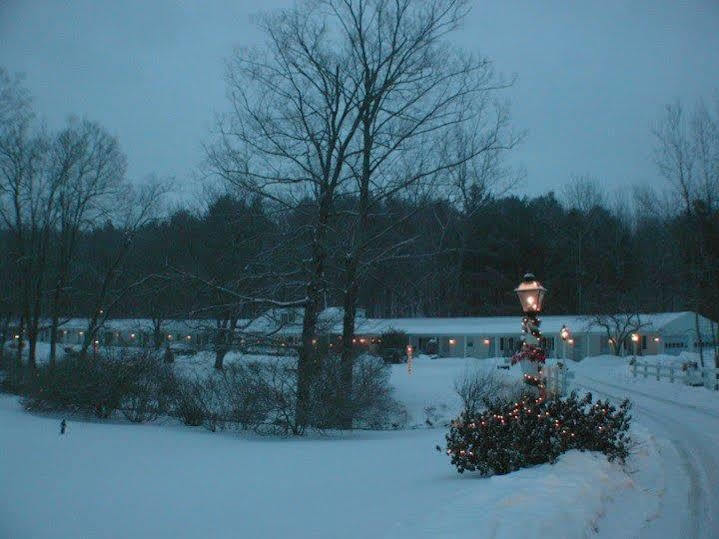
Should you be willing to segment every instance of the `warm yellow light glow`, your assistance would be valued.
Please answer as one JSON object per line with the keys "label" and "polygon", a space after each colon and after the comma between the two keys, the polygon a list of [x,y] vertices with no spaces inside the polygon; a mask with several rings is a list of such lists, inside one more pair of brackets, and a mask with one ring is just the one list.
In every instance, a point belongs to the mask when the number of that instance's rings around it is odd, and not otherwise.
{"label": "warm yellow light glow", "polygon": [[569,338],[567,342],[570,344],[574,344],[574,339]]}
{"label": "warm yellow light glow", "polygon": [[20,336],[16,334],[14,337],[15,339],[19,339]]}
{"label": "warm yellow light glow", "polygon": [[486,345],[489,345],[490,343],[490,339],[484,339],[483,343]]}
{"label": "warm yellow light glow", "polygon": [[96,339],[94,342],[95,345],[98,345],[99,343],[98,339],[97,341]]}
{"label": "warm yellow light glow", "polygon": [[660,338],[658,337],[654,337],[654,342],[659,342],[660,340]]}
{"label": "warm yellow light glow", "polygon": [[131,339],[134,339],[135,338],[135,334],[133,333],[131,333],[130,336]]}
{"label": "warm yellow light glow", "polygon": [[449,344],[451,345],[455,345],[457,341],[455,340],[457,339],[449,339]]}
{"label": "warm yellow light glow", "polygon": [[364,344],[366,341],[366,339],[364,338],[360,338],[360,343]]}
{"label": "warm yellow light glow", "polygon": [[172,338],[173,338],[171,334],[168,334],[167,337],[168,340],[172,340]]}
{"label": "warm yellow light glow", "polygon": [[631,340],[634,342],[638,342],[639,340],[639,335],[635,333],[631,335]]}
{"label": "warm yellow light glow", "polygon": [[316,345],[317,343],[317,339],[313,339],[312,342],[313,345]]}

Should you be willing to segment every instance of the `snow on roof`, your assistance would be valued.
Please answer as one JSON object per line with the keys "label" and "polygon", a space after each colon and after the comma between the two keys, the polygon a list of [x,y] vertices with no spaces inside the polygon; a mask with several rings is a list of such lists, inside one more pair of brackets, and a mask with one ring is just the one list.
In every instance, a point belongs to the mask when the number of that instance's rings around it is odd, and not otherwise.
{"label": "snow on roof", "polygon": [[[364,318],[359,312],[356,323],[356,332],[361,335],[377,335],[392,329],[400,330],[413,335],[442,336],[465,335],[487,336],[496,335],[512,335],[520,333],[521,316],[429,318],[396,318],[392,319]],[[238,330],[250,333],[276,333],[280,335],[300,335],[302,327],[302,310],[299,309],[296,317],[290,321],[283,321],[276,311],[272,311],[254,320],[241,320],[238,324]],[[591,327],[591,315],[550,315],[541,317],[542,322],[541,329],[544,333],[558,333],[564,324],[574,333],[603,333],[604,329],[598,326]],[[168,332],[181,332],[216,328],[216,321],[212,319],[204,320],[165,320],[162,325],[162,330]],[[664,327],[683,316],[693,314],[686,312],[678,312],[639,314],[641,322],[650,324],[644,329],[660,333]],[[152,331],[153,324],[151,319],[110,319],[105,322],[103,329],[113,331]],[[342,334],[342,308],[328,308],[320,316],[320,333]],[[87,319],[71,319],[61,325],[63,329],[76,329],[81,330],[87,327]]]}
{"label": "snow on roof", "polygon": [[[478,317],[367,319],[357,325],[356,331],[360,334],[379,334],[391,329],[401,330],[414,335],[442,336],[461,335],[509,335],[521,333],[520,323],[521,316],[502,316],[500,317]],[[541,317],[541,330],[545,333],[558,333],[563,325],[575,332],[604,333],[604,328],[591,325],[591,315],[551,315]],[[661,313],[639,314],[641,322],[650,324],[645,328],[655,331],[660,331],[665,326],[687,312],[677,312],[675,313]]]}

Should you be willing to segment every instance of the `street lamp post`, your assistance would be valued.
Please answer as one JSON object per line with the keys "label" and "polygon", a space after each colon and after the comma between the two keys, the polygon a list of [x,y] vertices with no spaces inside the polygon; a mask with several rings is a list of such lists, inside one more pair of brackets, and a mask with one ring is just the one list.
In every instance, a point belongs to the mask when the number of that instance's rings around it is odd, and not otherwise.
{"label": "street lamp post", "polygon": [[560,336],[563,342],[563,353],[562,358],[566,360],[566,346],[567,342],[570,337],[571,333],[569,329],[565,326],[567,325],[562,325],[562,327],[560,331]]}
{"label": "street lamp post", "polygon": [[515,291],[522,307],[524,314],[522,321],[522,343],[520,351],[512,358],[512,363],[520,362],[526,381],[538,386],[540,390],[540,395],[543,395],[542,386],[539,377],[539,368],[546,358],[541,342],[541,333],[539,329],[541,322],[538,315],[541,311],[546,290],[532,273],[527,273]]}
{"label": "street lamp post", "polygon": [[638,350],[639,336],[637,333],[632,333],[631,338],[632,343],[633,347],[633,356],[639,355],[638,354]]}

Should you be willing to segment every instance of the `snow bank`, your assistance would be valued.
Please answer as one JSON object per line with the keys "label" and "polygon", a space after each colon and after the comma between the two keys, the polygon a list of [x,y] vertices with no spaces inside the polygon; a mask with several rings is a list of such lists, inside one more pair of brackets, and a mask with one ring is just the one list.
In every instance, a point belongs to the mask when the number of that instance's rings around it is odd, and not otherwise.
{"label": "snow bank", "polygon": [[400,364],[392,365],[390,382],[395,389],[395,398],[406,406],[409,416],[409,426],[426,426],[427,418],[435,425],[443,425],[458,416],[461,411],[461,401],[454,389],[455,380],[466,374],[487,371],[492,372],[508,386],[522,379],[518,365],[509,370],[497,369],[498,364],[504,364],[503,358],[480,359],[472,358],[442,358],[432,359],[424,354],[412,359],[412,364]]}
{"label": "snow bank", "polygon": [[700,386],[696,387],[685,385],[683,381],[683,374],[680,369],[681,363],[685,358],[681,357],[664,355],[640,357],[641,362],[650,364],[659,363],[664,365],[672,364],[677,366],[677,377],[673,383],[667,378],[662,378],[658,382],[650,367],[648,377],[644,379],[643,368],[638,368],[636,378],[631,373],[630,357],[619,358],[611,355],[593,356],[576,363],[570,361],[568,365],[579,376],[589,377],[633,391],[639,391],[650,396],[682,405],[686,405],[709,411],[714,413],[719,412],[719,393]]}
{"label": "snow bank", "polygon": [[116,537],[198,538],[203,537],[379,537],[402,538],[445,537],[528,538],[537,537],[576,538],[590,536],[596,528],[602,529],[602,515],[615,495],[635,499],[633,483],[617,464],[608,463],[602,455],[574,452],[563,455],[555,466],[545,465],[486,480],[472,474],[457,475],[445,456],[434,451],[434,445],[443,443],[444,430],[425,429],[396,432],[368,432],[318,438],[282,440],[260,439],[171,426],[70,422],[66,436],[58,435],[59,419],[25,414],[14,397],[0,397],[0,448],[0,536],[44,538],[71,537],[101,538]]}

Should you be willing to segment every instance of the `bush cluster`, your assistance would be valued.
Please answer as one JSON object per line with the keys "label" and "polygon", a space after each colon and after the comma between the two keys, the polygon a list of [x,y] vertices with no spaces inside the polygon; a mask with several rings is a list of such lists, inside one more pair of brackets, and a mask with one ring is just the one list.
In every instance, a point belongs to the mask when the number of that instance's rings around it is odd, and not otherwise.
{"label": "bush cluster", "polygon": [[[204,426],[210,430],[237,428],[264,433],[301,434],[305,426],[297,424],[297,361],[289,358],[274,358],[256,362],[238,362],[227,365],[223,370],[192,378],[176,375],[173,367],[152,352],[123,350],[113,355],[106,353],[86,358],[68,356],[53,365],[42,365],[25,377],[21,389],[24,408],[33,411],[65,411],[90,415],[104,420],[120,412],[131,422],[151,421],[162,415],[177,417],[187,426]],[[407,417],[402,408],[391,396],[388,367],[380,359],[369,356],[358,357],[354,362],[352,388],[343,386],[341,362],[338,356],[325,356],[320,363],[311,391],[309,426],[321,429],[347,427],[342,419],[351,418],[349,428],[376,428],[399,427]]]}
{"label": "bush cluster", "polygon": [[631,440],[628,432],[631,418],[629,412],[631,405],[627,399],[617,408],[606,401],[592,402],[591,393],[580,399],[573,391],[567,398],[546,400],[538,397],[525,396],[517,401],[496,400],[480,413],[467,409],[457,420],[453,421],[446,437],[446,451],[459,472],[478,471],[483,475],[506,474],[522,468],[555,461],[562,453],[572,449],[604,452],[610,461],[617,459],[623,463],[629,453]]}
{"label": "bush cluster", "polygon": [[122,351],[114,355],[101,355],[91,358],[82,358],[78,356],[69,356],[53,365],[42,365],[27,376],[23,388],[23,404],[26,409],[34,411],[67,411],[91,415],[104,419],[111,417],[116,411],[121,411],[128,420],[135,422],[148,421],[168,412],[173,399],[175,382],[171,371],[147,351]]}
{"label": "bush cluster", "polygon": [[[277,358],[259,362],[241,362],[229,364],[220,372],[216,372],[208,377],[182,381],[178,386],[176,414],[188,425],[204,425],[211,430],[232,426],[263,433],[300,434],[304,428],[297,423],[297,368],[295,359]],[[312,384],[309,420],[311,426],[319,429],[338,428],[343,425],[342,420],[350,416],[352,428],[374,428],[399,427],[406,419],[406,413],[392,397],[389,382],[389,369],[380,359],[364,355],[354,362],[352,388],[344,387],[340,358],[334,355],[323,358]]]}

